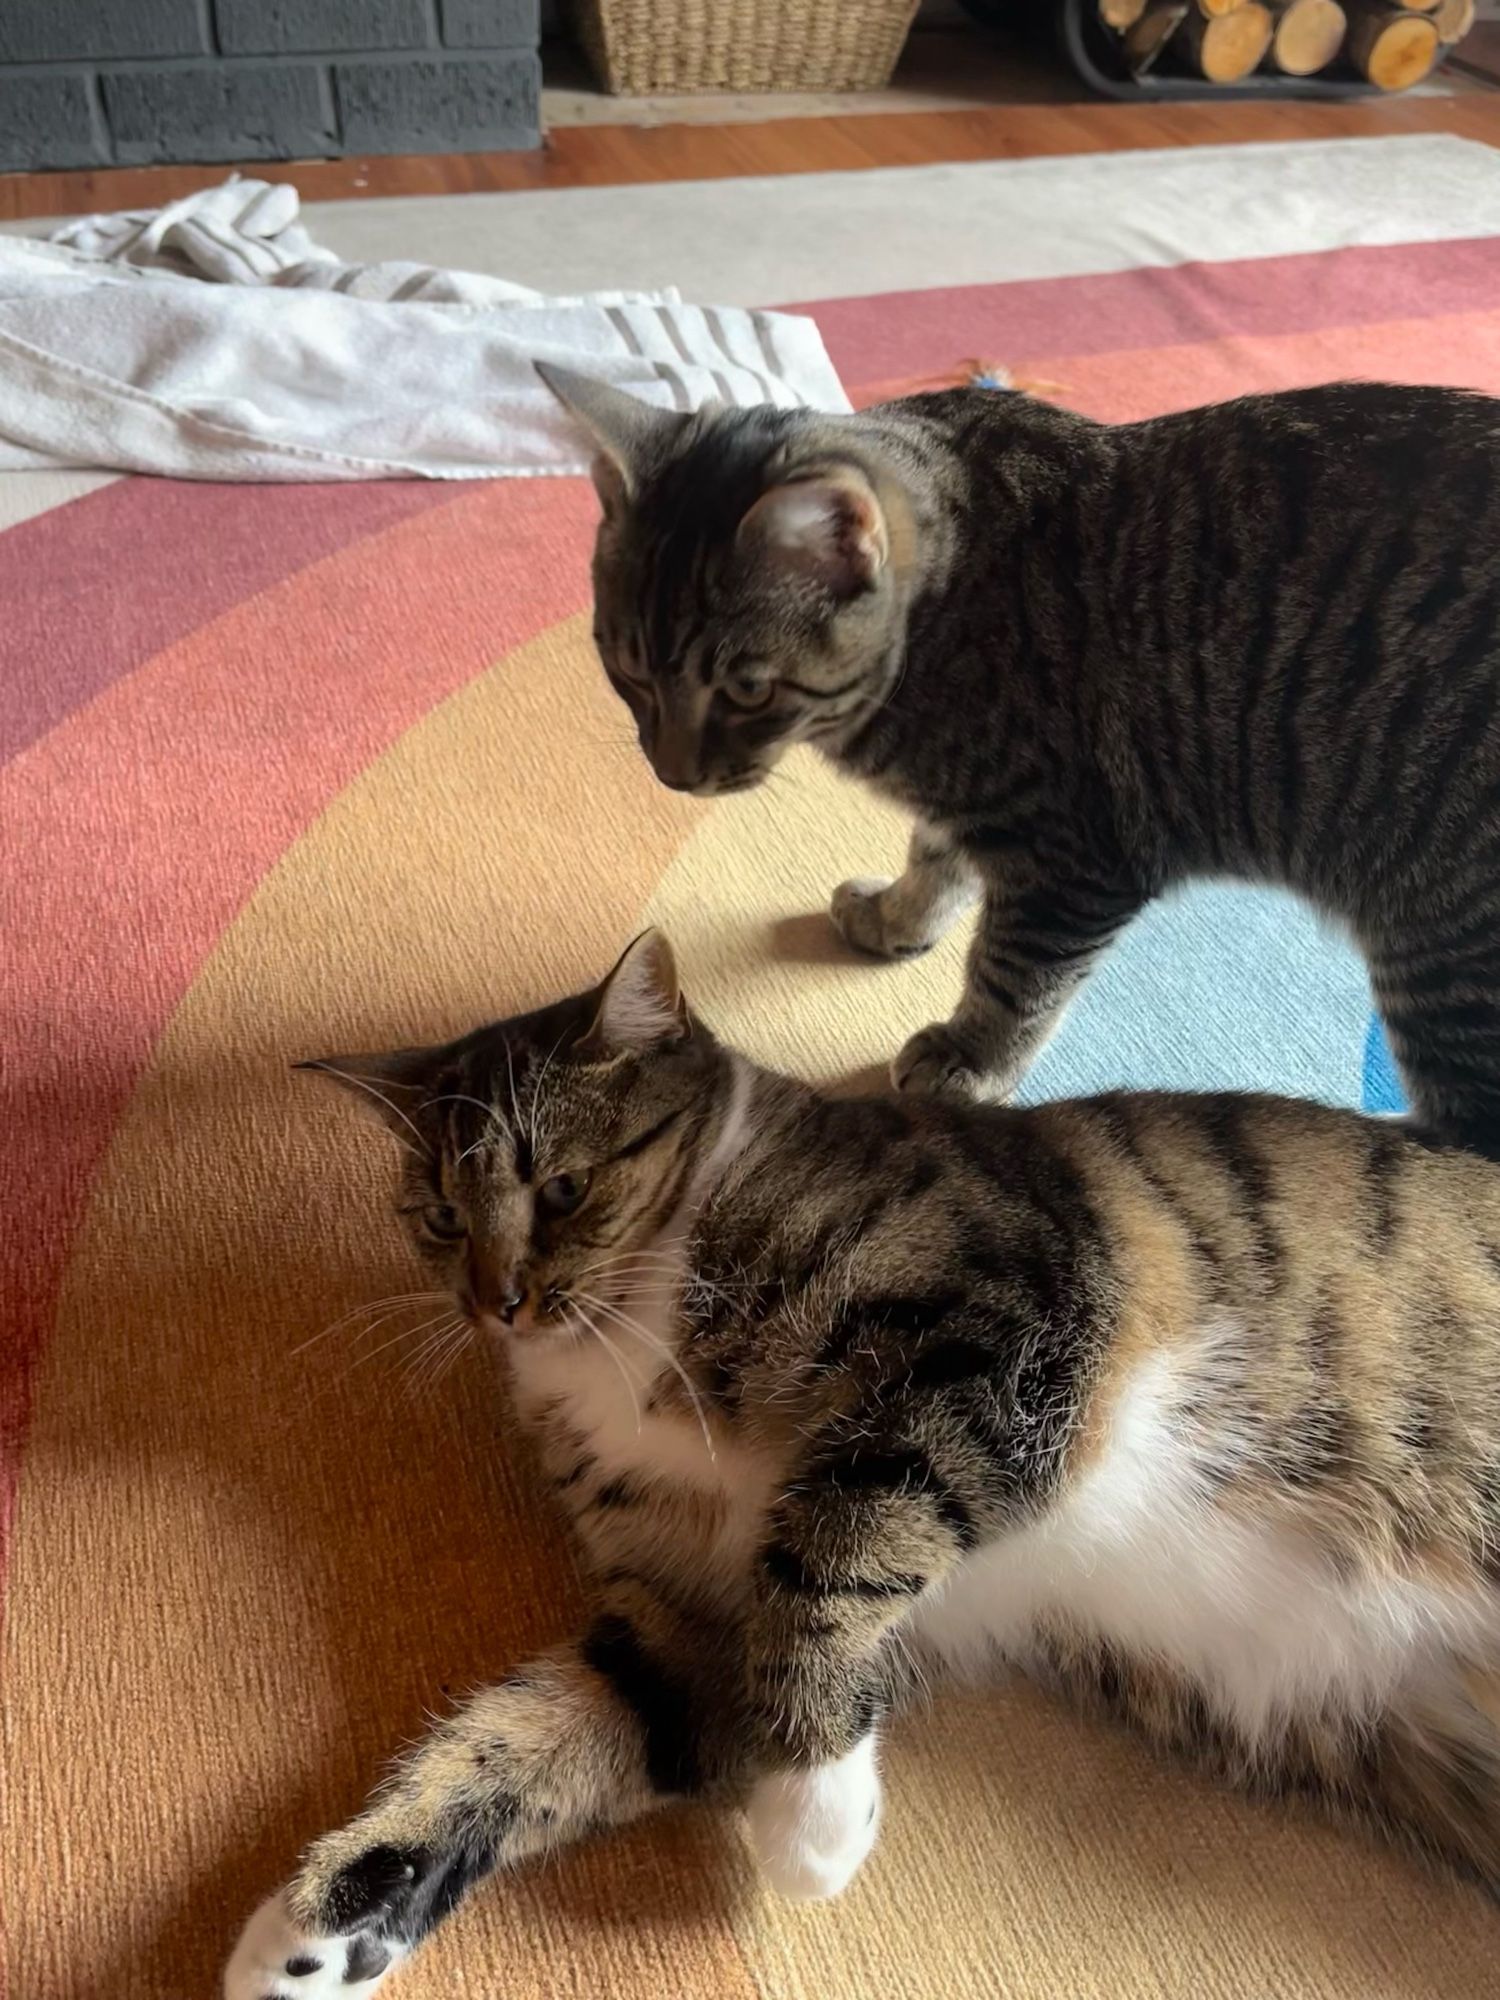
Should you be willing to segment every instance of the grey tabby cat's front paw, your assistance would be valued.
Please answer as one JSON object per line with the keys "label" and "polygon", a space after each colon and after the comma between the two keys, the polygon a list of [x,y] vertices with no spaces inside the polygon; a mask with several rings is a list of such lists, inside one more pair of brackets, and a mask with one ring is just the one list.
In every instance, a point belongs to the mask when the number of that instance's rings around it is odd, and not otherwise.
{"label": "grey tabby cat's front paw", "polygon": [[969,1052],[948,1023],[935,1023],[918,1032],[908,1040],[892,1064],[891,1077],[897,1090],[973,1098],[984,1096],[985,1075],[973,1064]]}
{"label": "grey tabby cat's front paw", "polygon": [[891,918],[889,892],[896,886],[890,878],[854,878],[837,886],[830,901],[830,917],[844,940],[857,950],[884,958],[899,959],[917,956],[929,949],[934,939],[916,933]]}

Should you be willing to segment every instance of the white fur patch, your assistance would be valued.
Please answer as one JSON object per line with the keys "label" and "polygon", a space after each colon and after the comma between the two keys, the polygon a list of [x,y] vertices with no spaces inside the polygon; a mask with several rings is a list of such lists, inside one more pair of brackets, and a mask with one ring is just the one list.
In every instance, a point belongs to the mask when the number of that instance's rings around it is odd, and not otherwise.
{"label": "white fur patch", "polygon": [[[345,1978],[351,1941],[342,1937],[322,1937],[309,1933],[289,1915],[283,1891],[261,1905],[245,1926],[225,1970],[222,2000],[369,2000],[408,1954],[400,1944],[382,1943],[380,1948],[389,1953],[389,1961],[375,1977],[348,1983]],[[306,1966],[305,1972],[288,1971],[291,1966]]]}
{"label": "white fur patch", "polygon": [[1286,1526],[1223,1505],[1211,1472],[1246,1464],[1247,1442],[1228,1425],[1206,1435],[1183,1421],[1187,1391],[1214,1374],[1215,1358],[1236,1344],[1232,1322],[1206,1327],[1189,1351],[1150,1355],[1124,1389],[1105,1448],[1093,1468],[1045,1519],[983,1549],[916,1608],[912,1635],[960,1672],[979,1673],[998,1656],[1024,1664],[1038,1619],[1059,1615],[1141,1657],[1161,1659],[1199,1684],[1251,1742],[1290,1712],[1332,1704],[1365,1713],[1387,1701],[1401,1683],[1455,1645],[1495,1643],[1493,1606],[1482,1594],[1441,1589],[1414,1576],[1342,1580],[1313,1543]]}
{"label": "white fur patch", "polygon": [[746,1810],[752,1847],[771,1887],[795,1901],[831,1898],[845,1888],[873,1848],[879,1830],[881,1791],[873,1733],[840,1760],[802,1772],[779,1773],[758,1782]]}

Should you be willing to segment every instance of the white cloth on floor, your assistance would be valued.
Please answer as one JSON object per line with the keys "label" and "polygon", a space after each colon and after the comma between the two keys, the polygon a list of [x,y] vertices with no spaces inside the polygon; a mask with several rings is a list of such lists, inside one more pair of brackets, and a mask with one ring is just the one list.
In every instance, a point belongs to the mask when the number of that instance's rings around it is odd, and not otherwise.
{"label": "white cloth on floor", "polygon": [[684,304],[676,290],[553,298],[492,277],[404,263],[345,265],[308,235],[295,189],[236,178],[152,213],[92,217],[66,226],[51,241],[0,236],[0,469],[91,467],[225,481],[323,481],[407,476],[465,478],[581,472],[591,457],[586,442],[534,373],[534,361],[550,361],[610,381],[661,407],[689,409],[708,401],[846,410],[849,406],[814,322],[801,316]]}

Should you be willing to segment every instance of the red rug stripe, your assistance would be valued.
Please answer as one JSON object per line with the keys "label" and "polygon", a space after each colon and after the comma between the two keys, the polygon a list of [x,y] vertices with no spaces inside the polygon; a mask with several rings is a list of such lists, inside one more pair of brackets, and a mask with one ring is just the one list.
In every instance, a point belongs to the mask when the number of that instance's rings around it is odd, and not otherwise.
{"label": "red rug stripe", "polygon": [[333,551],[421,510],[451,502],[464,487],[450,482],[398,481],[276,486],[243,486],[129,478],[0,532],[0,745],[0,762],[14,755],[120,677],[215,616]]}

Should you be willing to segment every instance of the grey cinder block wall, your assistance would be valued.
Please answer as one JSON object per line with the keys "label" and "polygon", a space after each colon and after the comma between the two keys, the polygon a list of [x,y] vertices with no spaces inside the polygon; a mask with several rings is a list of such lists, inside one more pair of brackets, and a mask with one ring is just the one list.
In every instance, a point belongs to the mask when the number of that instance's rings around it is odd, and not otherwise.
{"label": "grey cinder block wall", "polygon": [[370,153],[515,149],[539,144],[538,0],[0,0],[0,171],[164,162],[250,161]]}

